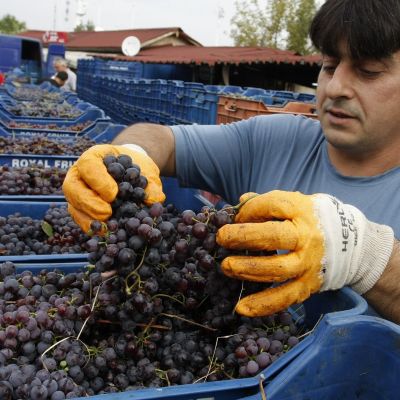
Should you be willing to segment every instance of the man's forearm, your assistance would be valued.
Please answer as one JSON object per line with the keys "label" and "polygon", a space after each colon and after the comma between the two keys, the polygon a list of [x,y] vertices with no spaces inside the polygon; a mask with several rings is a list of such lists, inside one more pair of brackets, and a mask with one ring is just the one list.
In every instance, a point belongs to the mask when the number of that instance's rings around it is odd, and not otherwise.
{"label": "man's forearm", "polygon": [[111,143],[115,145],[130,144],[136,144],[145,149],[148,154],[158,166],[160,169],[161,175],[168,176],[175,176],[175,141],[174,136],[170,128],[166,126],[153,124],[138,123],[130,126],[123,130]]}
{"label": "man's forearm", "polygon": [[380,278],[373,288],[367,292],[364,296],[374,309],[383,317],[396,323],[400,323],[400,242],[396,239],[388,265]]}

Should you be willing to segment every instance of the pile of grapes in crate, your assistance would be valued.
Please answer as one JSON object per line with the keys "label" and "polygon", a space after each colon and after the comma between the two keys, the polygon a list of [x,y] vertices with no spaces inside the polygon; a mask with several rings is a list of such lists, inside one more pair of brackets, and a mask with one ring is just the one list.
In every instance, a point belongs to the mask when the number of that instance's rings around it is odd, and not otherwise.
{"label": "pile of grapes in crate", "polygon": [[79,156],[90,147],[96,144],[93,140],[83,137],[78,137],[72,142],[66,142],[50,139],[44,136],[37,136],[32,138],[4,137],[0,137],[0,154],[9,154],[13,153],[18,154],[54,155],[72,155]]}
{"label": "pile of grapes in crate", "polygon": [[7,165],[0,166],[0,195],[62,195],[62,185],[66,175],[66,171],[57,167],[45,168],[37,166],[31,167],[14,168]]}
{"label": "pile of grapes in crate", "polygon": [[60,103],[60,104],[42,99],[38,101],[20,102],[15,105],[6,107],[7,111],[11,113],[16,116],[26,117],[45,118],[56,118],[73,119],[78,117],[83,112],[72,105],[71,105],[66,102]]}
{"label": "pile of grapes in crate", "polygon": [[88,121],[67,125],[63,124],[63,125],[58,124],[49,122],[49,123],[24,122],[12,121],[8,122],[7,127],[11,129],[32,129],[41,130],[64,131],[75,132],[79,133],[89,126],[93,124],[93,121],[88,120]]}
{"label": "pile of grapes in crate", "polygon": [[235,313],[234,308],[239,298],[262,289],[264,285],[234,280],[224,276],[220,269],[220,261],[231,252],[216,244],[217,229],[234,221],[235,208],[229,206],[219,211],[205,206],[199,213],[189,210],[179,213],[174,206],[157,203],[147,206],[143,204],[147,180],[128,156],[107,156],[104,160],[108,171],[118,183],[119,193],[113,204],[113,216],[106,222],[92,221],[88,237],[84,235],[63,211],[54,206],[41,222],[32,223],[19,216],[0,219],[0,240],[6,235],[15,242],[31,247],[25,240],[29,237],[37,238],[37,250],[41,251],[59,231],[58,239],[74,238],[75,246],[84,246],[89,252],[90,265],[86,269],[65,274],[58,270],[42,270],[37,276],[29,271],[17,272],[13,264],[8,261],[0,265],[0,324],[0,398],[37,399],[61,399],[139,389],[251,377],[263,370],[298,343],[301,331],[288,311],[261,318],[246,318]]}
{"label": "pile of grapes in crate", "polygon": [[4,256],[27,255],[37,255],[79,253],[86,253],[86,247],[85,243],[89,238],[72,219],[65,206],[56,206],[55,204],[46,211],[43,219],[34,218],[17,213],[6,216],[0,217],[0,255]]}
{"label": "pile of grapes in crate", "polygon": [[17,100],[22,101],[37,101],[38,99],[42,99],[54,102],[61,102],[64,100],[64,96],[59,92],[50,92],[39,87],[27,87],[21,86],[23,87],[13,87],[12,92],[12,97]]}

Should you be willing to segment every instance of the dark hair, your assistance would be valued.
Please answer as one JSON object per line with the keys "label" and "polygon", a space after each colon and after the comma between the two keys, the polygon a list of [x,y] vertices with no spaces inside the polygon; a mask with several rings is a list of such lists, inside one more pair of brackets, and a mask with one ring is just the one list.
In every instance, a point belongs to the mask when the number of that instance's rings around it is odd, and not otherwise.
{"label": "dark hair", "polygon": [[324,54],[335,57],[339,57],[339,44],[344,40],[347,44],[347,48],[350,55],[354,60],[367,59],[376,59],[387,58],[400,49],[400,0],[327,0],[315,15],[310,27],[310,37],[315,47]]}
{"label": "dark hair", "polygon": [[63,71],[59,72],[56,74],[56,78],[57,77],[63,81],[66,81],[68,79],[68,75],[67,72]]}

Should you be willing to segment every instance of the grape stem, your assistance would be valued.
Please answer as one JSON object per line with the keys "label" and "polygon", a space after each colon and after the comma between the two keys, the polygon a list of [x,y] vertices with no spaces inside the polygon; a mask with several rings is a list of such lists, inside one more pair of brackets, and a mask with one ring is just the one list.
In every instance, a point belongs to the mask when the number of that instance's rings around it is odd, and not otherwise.
{"label": "grape stem", "polygon": [[221,210],[226,210],[224,211],[231,209],[235,211],[240,210],[240,208],[250,200],[258,196],[258,194],[254,194],[243,201],[234,206],[230,206],[222,208]]}
{"label": "grape stem", "polygon": [[[145,328],[149,326],[149,327],[154,329],[165,330],[171,330],[171,328],[162,325],[158,325],[156,324],[152,325],[141,323],[137,323],[135,324],[139,327],[143,327]],[[96,322],[104,324],[115,325],[120,325],[121,323],[117,321],[112,321],[101,319],[96,320]]]}
{"label": "grape stem", "polygon": [[[215,355],[218,344],[219,339],[225,339],[231,337],[235,335],[229,335],[225,336],[220,336],[216,338],[216,340],[212,356],[210,360],[209,368],[207,373],[205,377],[204,376],[204,381],[205,383],[208,377],[211,373],[211,370],[214,364],[216,364]],[[214,372],[216,372],[215,370]]]}
{"label": "grape stem", "polygon": [[137,267],[130,273],[128,275],[125,279],[125,289],[127,294],[130,295],[131,293],[130,291],[133,286],[134,285],[130,286],[128,284],[128,279],[135,274],[142,265],[144,261],[147,250],[147,245],[144,249],[142,257]]}
{"label": "grape stem", "polygon": [[262,374],[260,374],[259,379],[259,384],[260,392],[262,400],[267,400],[267,399],[263,382],[265,380],[265,376]]}
{"label": "grape stem", "polygon": [[193,325],[201,327],[207,330],[213,331],[217,331],[218,330],[210,327],[208,327],[206,326],[187,319],[173,314],[161,313],[157,315],[157,317],[163,315],[161,316],[166,316],[166,317],[178,319]]}
{"label": "grape stem", "polygon": [[185,306],[185,303],[177,298],[166,294],[159,293],[151,297],[152,301],[155,298],[164,297],[169,298],[169,299],[177,302],[183,306]]}
{"label": "grape stem", "polygon": [[161,379],[166,380],[168,386],[171,386],[171,384],[169,380],[167,372],[163,370],[159,369],[155,369],[155,370],[157,374],[160,378]]}
{"label": "grape stem", "polygon": [[91,312],[87,318],[85,320],[76,338],[78,341],[88,321],[92,314],[96,304],[99,292],[102,286],[107,282],[115,278],[115,276],[113,276],[102,282],[97,288],[95,296],[91,306]]}

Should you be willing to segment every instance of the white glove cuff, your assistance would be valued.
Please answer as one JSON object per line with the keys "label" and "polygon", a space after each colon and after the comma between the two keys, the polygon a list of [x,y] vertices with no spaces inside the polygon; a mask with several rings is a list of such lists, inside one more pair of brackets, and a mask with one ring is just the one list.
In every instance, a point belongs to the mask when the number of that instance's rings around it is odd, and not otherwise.
{"label": "white glove cuff", "polygon": [[131,150],[139,152],[143,154],[148,155],[146,151],[140,146],[135,144],[125,144],[121,146],[131,149],[129,150]]}
{"label": "white glove cuff", "polygon": [[388,262],[393,250],[394,240],[394,232],[389,226],[381,225],[368,221],[365,231],[364,242],[360,257],[361,258],[359,268],[351,283],[351,287],[360,294],[363,294],[371,289],[380,278]]}
{"label": "white glove cuff", "polygon": [[362,294],[371,289],[381,276],[387,264],[394,245],[394,232],[389,226],[377,224],[368,220],[360,210],[348,204],[344,204],[332,196],[316,195],[315,200],[315,211],[320,223],[320,229],[324,236],[325,253],[322,262],[322,275],[323,283],[320,291],[336,290],[349,284],[356,292]]}

